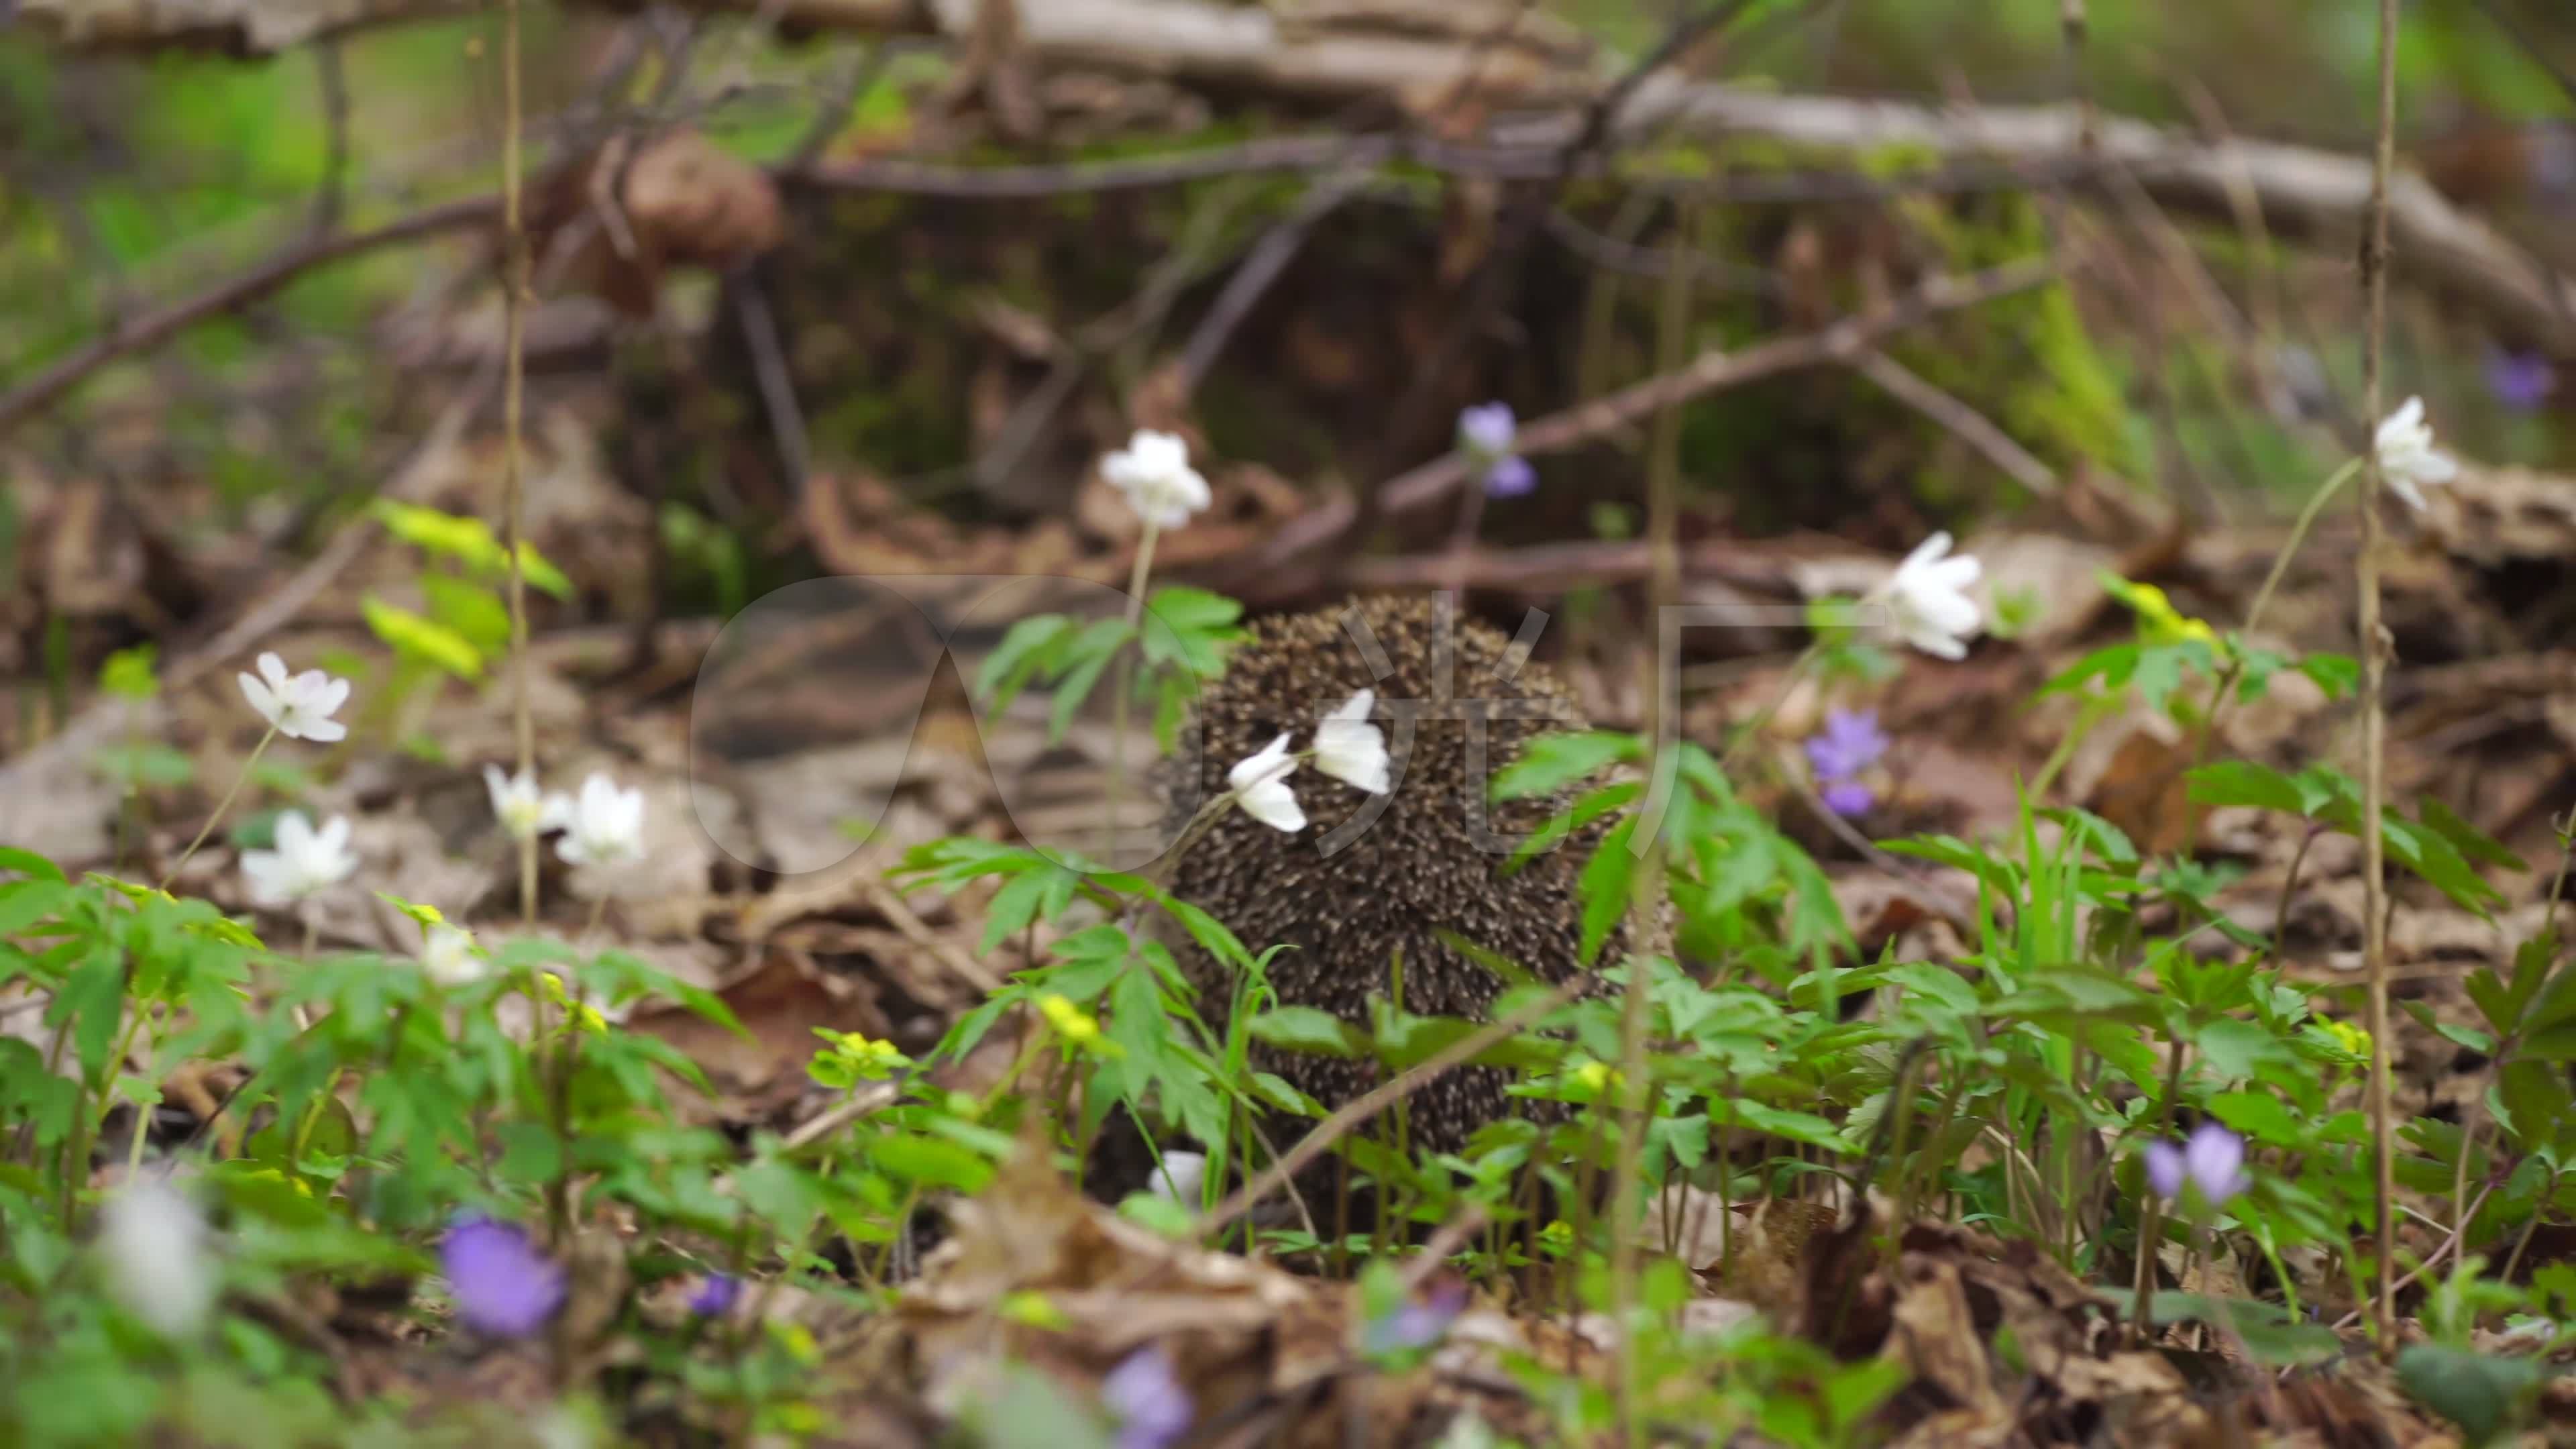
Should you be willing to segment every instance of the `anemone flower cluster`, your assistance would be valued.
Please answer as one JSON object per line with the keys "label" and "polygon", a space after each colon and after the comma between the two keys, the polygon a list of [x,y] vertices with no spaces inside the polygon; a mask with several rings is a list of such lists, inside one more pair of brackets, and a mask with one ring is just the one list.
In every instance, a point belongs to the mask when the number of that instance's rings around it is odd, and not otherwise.
{"label": "anemone flower cluster", "polygon": [[350,694],[350,682],[317,669],[290,675],[278,654],[266,651],[257,657],[258,678],[247,672],[237,674],[238,683],[249,705],[281,736],[326,743],[345,739],[348,728],[332,718]]}
{"label": "anemone flower cluster", "polygon": [[1133,435],[1127,447],[1107,454],[1099,464],[1102,478],[1121,493],[1140,519],[1156,530],[1178,529],[1211,504],[1212,494],[1205,478],[1190,466],[1188,444],[1177,435],[1142,428]]}
{"label": "anemone flower cluster", "polygon": [[2460,468],[2454,459],[2434,448],[2434,438],[2421,397],[2410,397],[2378,425],[2372,441],[2382,478],[2389,490],[2419,513],[2429,507],[2422,488],[2450,483],[2457,477]]}
{"label": "anemone flower cluster", "polygon": [[[1382,730],[1367,720],[1375,705],[1374,690],[1362,689],[1328,713],[1315,729],[1314,762],[1318,770],[1370,795],[1391,792],[1391,763]],[[1283,732],[1259,751],[1230,767],[1227,779],[1238,807],[1255,820],[1288,834],[1303,829],[1308,821],[1287,780],[1298,768],[1298,759],[1289,753],[1294,732]]]}
{"label": "anemone flower cluster", "polygon": [[1981,578],[1981,564],[1969,555],[1951,555],[1953,540],[1947,532],[1937,532],[1913,550],[1869,600],[1885,606],[1894,632],[1908,645],[1930,656],[1951,660],[1965,658],[1968,642],[1983,630],[1983,612],[1967,591]]}
{"label": "anemone flower cluster", "polygon": [[345,816],[334,816],[317,830],[302,811],[288,810],[275,818],[273,848],[243,850],[240,863],[253,902],[273,910],[308,898],[350,878],[360,862],[349,847],[352,825]]}

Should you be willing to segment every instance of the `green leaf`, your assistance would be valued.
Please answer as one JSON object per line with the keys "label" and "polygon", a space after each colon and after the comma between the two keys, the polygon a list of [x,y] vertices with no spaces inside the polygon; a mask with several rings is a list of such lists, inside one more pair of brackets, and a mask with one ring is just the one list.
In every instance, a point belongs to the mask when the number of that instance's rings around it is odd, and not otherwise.
{"label": "green leaf", "polygon": [[2208,1100],[2208,1110],[2223,1123],[2251,1140],[2273,1145],[2294,1147],[2304,1145],[2307,1136],[2297,1120],[2282,1103],[2270,1095],[2249,1090],[2221,1094]]}
{"label": "green leaf", "polygon": [[136,700],[149,699],[158,693],[159,686],[155,670],[156,644],[146,642],[113,652],[101,667],[99,679],[101,691],[121,697]]}
{"label": "green leaf", "polygon": [[[450,514],[432,508],[379,498],[370,511],[395,536],[434,555],[450,559],[487,575],[506,574],[510,555],[482,519]],[[523,540],[518,551],[523,575],[530,584],[559,599],[569,599],[574,592],[570,579]]]}
{"label": "green leaf", "polygon": [[998,645],[978,666],[973,693],[987,700],[991,709],[998,711],[1005,708],[1034,674],[1046,665],[1061,642],[1070,639],[1074,627],[1071,620],[1062,615],[1050,614],[1022,618],[1012,625]]}
{"label": "green leaf", "polygon": [[124,1005],[125,972],[123,959],[113,949],[97,949],[65,978],[44,1018],[49,1025],[72,1024],[72,1037],[86,1076],[94,1084],[104,1080]]}
{"label": "green leaf", "polygon": [[2419,814],[2423,824],[2467,859],[2519,872],[2528,869],[2526,862],[2504,845],[2458,816],[2437,798],[2428,794],[2421,798]]}
{"label": "green leaf", "polygon": [[2401,1386],[2416,1400],[2459,1426],[2468,1445],[2477,1446],[2494,1440],[2519,1419],[2530,1398],[2550,1374],[2546,1367],[2530,1360],[2475,1352],[2433,1343],[2409,1345],[2398,1357],[2396,1371]]}
{"label": "green leaf", "polygon": [[1492,799],[1502,801],[1542,795],[1589,777],[1614,762],[1636,757],[1640,746],[1635,736],[1608,730],[1543,734],[1526,742],[1518,758],[1495,774],[1488,789]]}
{"label": "green leaf", "polygon": [[472,643],[456,630],[412,611],[388,604],[370,593],[361,600],[362,612],[372,632],[398,654],[430,664],[463,679],[477,679],[482,671],[482,656]]}
{"label": "green leaf", "polygon": [[1176,663],[1197,679],[1214,679],[1223,673],[1228,648],[1243,636],[1235,626],[1243,607],[1232,599],[1194,588],[1168,587],[1154,592],[1146,606],[1147,625],[1140,641],[1148,663],[1158,665]]}
{"label": "green leaf", "polygon": [[68,884],[58,878],[53,880],[36,879],[0,882],[0,939],[12,936],[41,920],[59,912],[73,900],[74,892]]}
{"label": "green leaf", "polygon": [[2360,681],[2361,669],[2359,661],[2352,656],[2334,653],[2315,653],[2300,660],[2299,669],[2318,685],[2330,701],[2339,700],[2353,693]]}
{"label": "green leaf", "polygon": [[1630,893],[1638,858],[1629,848],[1636,829],[1636,817],[1628,816],[1610,828],[1577,880],[1582,906],[1582,934],[1578,958],[1588,964],[1631,905]]}
{"label": "green leaf", "polygon": [[418,581],[429,606],[428,613],[432,620],[447,625],[485,656],[496,657],[507,653],[513,631],[506,603],[488,588],[450,575],[433,573],[421,575]]}
{"label": "green leaf", "polygon": [[1267,1043],[1298,1052],[1354,1059],[1368,1054],[1365,1034],[1330,1013],[1312,1007],[1284,1006],[1271,1009],[1250,1019],[1246,1027],[1252,1036]]}
{"label": "green leaf", "polygon": [[0,870],[14,871],[26,875],[65,884],[67,878],[63,870],[47,858],[34,852],[14,847],[0,846]]}
{"label": "green leaf", "polygon": [[2325,803],[2291,777],[2255,762],[2238,760],[2218,762],[2196,768],[2187,774],[2189,797],[2196,803],[2215,807],[2246,806],[2306,816]]}
{"label": "green leaf", "polygon": [[1066,648],[1065,657],[1070,667],[1057,688],[1050,714],[1049,743],[1061,742],[1084,701],[1131,633],[1124,619],[1103,619],[1086,626]]}

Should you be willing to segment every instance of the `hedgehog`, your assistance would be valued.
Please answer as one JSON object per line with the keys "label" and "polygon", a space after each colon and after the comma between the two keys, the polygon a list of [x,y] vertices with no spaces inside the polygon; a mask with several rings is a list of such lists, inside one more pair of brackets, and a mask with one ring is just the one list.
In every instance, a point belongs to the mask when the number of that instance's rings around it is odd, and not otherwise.
{"label": "hedgehog", "polygon": [[[1540,734],[1588,728],[1572,690],[1493,627],[1458,617],[1448,597],[1376,597],[1321,611],[1257,621],[1195,704],[1164,785],[1173,828],[1227,788],[1227,769],[1289,731],[1295,751],[1312,747],[1314,722],[1364,688],[1377,695],[1370,719],[1386,734],[1392,789],[1377,797],[1305,765],[1288,778],[1309,823],[1286,834],[1237,810],[1223,811],[1171,866],[1171,893],[1217,916],[1254,952],[1281,945],[1266,971],[1280,1004],[1318,1008],[1365,1030],[1372,998],[1396,999],[1395,964],[1401,960],[1401,1004],[1410,1013],[1488,1021],[1506,982],[1441,938],[1450,933],[1507,959],[1548,985],[1586,977],[1578,876],[1605,826],[1593,826],[1506,874],[1510,848],[1570,804],[1576,788],[1498,804],[1489,801],[1489,781]],[[1427,1083],[1407,1101],[1407,1139],[1420,1150],[1457,1151],[1484,1125],[1510,1115],[1548,1119],[1551,1105],[1507,1096],[1508,1071],[1461,1066]],[[1379,1064],[1255,1046],[1252,1063],[1335,1109],[1378,1082]],[[1173,943],[1207,1022],[1223,1023],[1232,1008],[1237,972],[1185,941]],[[1308,1124],[1287,1122],[1269,1138],[1282,1151]],[[1360,829],[1340,828],[1374,810]],[[1602,949],[1616,960],[1620,937]]]}

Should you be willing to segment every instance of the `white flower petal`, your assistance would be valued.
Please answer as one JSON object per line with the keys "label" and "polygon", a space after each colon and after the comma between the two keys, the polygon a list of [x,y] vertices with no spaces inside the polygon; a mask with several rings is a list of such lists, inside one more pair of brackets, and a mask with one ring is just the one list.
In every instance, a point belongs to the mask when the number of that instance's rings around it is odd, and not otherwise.
{"label": "white flower petal", "polygon": [[1315,760],[1318,770],[1371,794],[1387,794],[1390,789],[1390,761],[1381,729],[1366,720],[1374,705],[1374,690],[1362,689],[1329,714],[1316,728]]}
{"label": "white flower petal", "polygon": [[1307,820],[1293,793],[1283,780],[1264,780],[1244,790],[1238,800],[1240,807],[1255,820],[1286,833],[1293,833],[1304,828]]}
{"label": "white flower petal", "polygon": [[214,1305],[219,1287],[205,1223],[191,1200],[158,1179],[134,1182],[107,1201],[101,1212],[96,1243],[111,1290],[127,1309],[168,1339],[185,1338],[200,1329]]}

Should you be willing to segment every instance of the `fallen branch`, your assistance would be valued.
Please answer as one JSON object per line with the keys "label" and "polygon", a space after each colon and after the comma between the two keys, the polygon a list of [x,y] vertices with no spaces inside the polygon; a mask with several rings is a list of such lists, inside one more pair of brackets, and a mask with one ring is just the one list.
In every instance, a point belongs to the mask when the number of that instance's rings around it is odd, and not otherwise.
{"label": "fallen branch", "polygon": [[[1516,435],[1523,454],[1557,453],[1635,425],[1665,406],[1802,367],[1856,360],[1891,335],[1941,313],[1967,308],[2040,285],[2060,275],[2055,262],[2045,258],[2027,258],[1966,276],[1933,278],[1888,308],[1842,320],[1822,329],[1772,339],[1737,352],[1708,351],[1677,372],[1647,380],[1531,422]],[[1342,536],[1360,512],[1353,500],[1342,498],[1297,517],[1280,530],[1258,573],[1273,577],[1290,561]],[[1454,452],[1410,470],[1385,483],[1378,494],[1382,517],[1435,505],[1461,485],[1467,477],[1465,461]]]}
{"label": "fallen branch", "polygon": [[[1634,582],[1647,576],[1650,565],[1649,547],[1643,540],[1611,542],[1581,541],[1508,549],[1361,557],[1350,562],[1342,579],[1355,588],[1403,590],[1454,587],[1549,595],[1574,589]],[[1718,581],[1751,590],[1787,594],[1796,591],[1786,558],[1775,548],[1735,541],[1708,541],[1687,548],[1681,553],[1684,579]]]}
{"label": "fallen branch", "polygon": [[461,199],[426,208],[376,228],[316,238],[280,252],[246,272],[120,326],[59,360],[0,395],[0,433],[57,398],[107,363],[156,347],[190,325],[263,299],[311,269],[370,251],[494,223],[501,212],[498,194]]}
{"label": "fallen branch", "polygon": [[[1642,77],[1596,120],[1592,113],[1622,72],[1520,36],[1467,71],[1487,8],[1460,2],[1455,36],[1299,23],[1271,7],[1198,0],[1052,0],[1023,7],[1021,43],[1034,64],[1146,75],[1215,92],[1278,95],[1309,103],[1371,102],[1408,109],[1472,72],[1480,98],[1542,112],[1502,126],[1493,138],[1541,170],[1597,125],[1608,149],[1657,137],[1749,137],[1825,151],[1919,151],[1939,164],[2000,165],[2023,173],[2024,184],[2127,173],[2161,204],[2226,221],[2249,188],[2268,228],[2343,243],[2358,235],[2371,191],[2370,161],[2299,146],[2204,137],[2132,120],[2087,115],[2081,106],[1955,108],[1736,88],[1660,71]],[[97,49],[214,44],[244,55],[264,55],[358,26],[453,14],[472,5],[451,0],[19,0],[24,20],[74,48]],[[2389,202],[2395,257],[2411,281],[2448,291],[2561,356],[2576,356],[2576,286],[2412,175],[2392,178]],[[974,0],[692,0],[698,11],[757,15],[787,30],[964,37],[972,25]],[[1723,196],[1734,183],[1720,176],[1704,184]]]}

